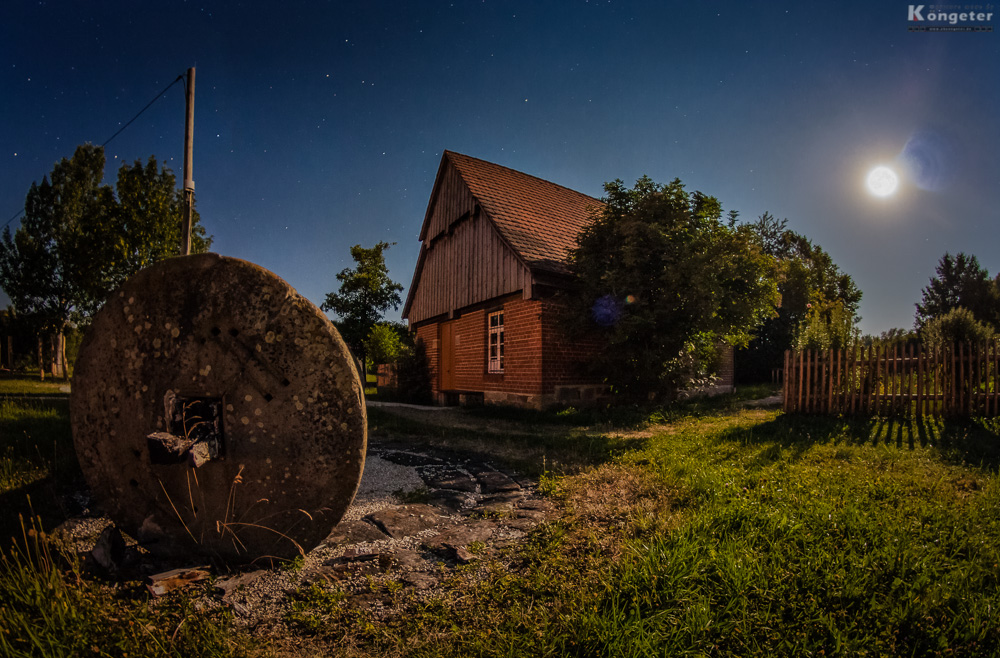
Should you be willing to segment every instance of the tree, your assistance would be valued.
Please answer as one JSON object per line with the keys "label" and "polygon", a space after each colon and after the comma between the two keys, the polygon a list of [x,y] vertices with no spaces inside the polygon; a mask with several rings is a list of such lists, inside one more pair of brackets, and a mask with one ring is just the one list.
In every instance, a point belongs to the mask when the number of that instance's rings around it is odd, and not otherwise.
{"label": "tree", "polygon": [[346,268],[335,276],[340,283],[338,292],[328,293],[321,308],[325,311],[332,311],[341,318],[336,324],[343,338],[356,357],[364,364],[366,357],[365,341],[370,331],[383,317],[390,308],[396,310],[402,302],[400,295],[403,287],[389,278],[383,254],[392,244],[380,241],[374,247],[366,249],[359,244],[351,247],[351,255],[357,265],[354,269]]}
{"label": "tree", "polygon": [[[9,227],[5,229],[0,247],[0,282],[21,318],[33,318],[39,329],[49,328],[60,329],[70,320],[81,319],[86,309],[94,305],[91,296],[99,276],[101,258],[86,250],[88,238],[96,232],[103,234],[102,225],[112,217],[114,205],[113,193],[110,187],[102,185],[104,158],[102,149],[87,145],[77,148],[72,160],[63,159],[40,184],[33,183],[27,194],[24,217],[18,230],[12,237]],[[102,245],[93,245],[99,255],[104,251]]]}
{"label": "tree", "polygon": [[760,381],[768,378],[772,369],[781,365],[784,351],[795,347],[798,335],[807,330],[814,336],[819,332],[829,337],[843,333],[842,323],[849,321],[853,326],[859,319],[858,310],[862,294],[850,276],[840,270],[827,252],[804,236],[787,228],[788,219],[778,220],[766,211],[749,226],[761,248],[776,259],[776,279],[781,301],[776,315],[765,320],[747,349],[737,352],[738,371],[745,380]]}
{"label": "tree", "polygon": [[393,363],[400,355],[403,349],[407,347],[408,331],[405,326],[399,323],[391,323],[381,322],[374,325],[370,330],[364,342],[364,347],[368,360],[374,365]]}
{"label": "tree", "polygon": [[[117,208],[114,225],[115,234],[110,241],[113,259],[109,265],[109,277],[112,288],[116,288],[136,272],[166,258],[179,255],[184,208],[183,193],[176,188],[176,179],[171,170],[164,166],[159,166],[155,157],[150,157],[144,166],[138,159],[132,165],[124,164],[118,171],[116,188]],[[192,253],[204,253],[211,247],[212,239],[206,236],[198,213],[195,209],[192,214],[191,249]]]}
{"label": "tree", "polygon": [[905,347],[909,345],[916,347],[920,342],[920,338],[918,333],[912,329],[896,328],[891,328],[882,332],[878,335],[865,335],[860,338],[859,343],[862,347],[880,346],[885,347],[895,347],[893,346]]}
{"label": "tree", "polygon": [[593,367],[619,392],[640,397],[669,396],[711,368],[720,342],[744,346],[757,326],[773,312],[778,297],[773,277],[773,261],[753,239],[748,228],[721,222],[722,209],[717,199],[698,192],[689,194],[679,180],[661,185],[644,176],[630,190],[619,180],[605,184],[605,204],[578,238],[578,245],[570,254],[570,269],[577,284],[567,296],[566,327],[571,332],[597,332],[609,346],[593,359]]}
{"label": "tree", "polygon": [[838,300],[821,305],[811,305],[805,319],[800,323],[795,335],[794,346],[797,350],[810,349],[815,350],[844,349],[860,338],[860,332],[856,327],[853,314],[846,309],[842,301]]}
{"label": "tree", "polygon": [[936,269],[936,276],[932,277],[928,286],[922,290],[922,301],[916,305],[915,327],[920,330],[931,320],[940,317],[959,307],[965,308],[980,322],[988,323],[995,329],[1000,330],[1000,277],[996,280],[991,280],[988,273],[979,263],[975,256],[960,252],[954,256],[945,252]]}
{"label": "tree", "polygon": [[[118,285],[145,265],[179,252],[179,192],[173,189],[174,178],[168,169],[159,169],[152,157],[145,169],[137,161],[133,169],[125,165],[119,173],[121,203],[110,186],[102,185],[105,160],[103,149],[87,144],[79,146],[71,159],[62,159],[40,184],[33,183],[26,197],[24,218],[13,236],[7,227],[0,240],[0,286],[8,293],[19,316],[40,334],[62,334],[69,324],[84,324]],[[193,244],[196,251],[207,250],[211,240],[204,237],[204,229],[195,222]]]}

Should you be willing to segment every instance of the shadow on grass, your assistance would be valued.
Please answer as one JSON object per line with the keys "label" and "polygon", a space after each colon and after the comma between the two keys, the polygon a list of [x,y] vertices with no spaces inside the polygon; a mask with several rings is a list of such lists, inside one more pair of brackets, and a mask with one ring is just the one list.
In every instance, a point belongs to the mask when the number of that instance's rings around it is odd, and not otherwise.
{"label": "shadow on grass", "polygon": [[53,477],[46,477],[18,488],[0,494],[0,508],[3,512],[0,516],[0,546],[6,546],[11,539],[22,539],[22,520],[25,527],[30,527],[31,519],[37,519],[41,528],[48,532],[80,511],[79,509],[69,509],[66,504],[69,495],[81,485],[82,481],[74,481],[75,488],[62,481],[57,483]]}
{"label": "shadow on grass", "polygon": [[[387,440],[416,447],[424,446],[486,455],[503,463],[526,475],[537,476],[547,470],[563,473],[576,472],[586,467],[609,462],[625,451],[643,449],[649,438],[615,436],[557,422],[545,424],[525,410],[520,410],[520,415],[507,417],[502,409],[498,415],[485,416],[490,419],[517,421],[513,428],[493,427],[483,430],[425,422],[396,415],[389,411],[370,408],[368,414],[370,436],[374,439]],[[482,419],[482,415],[473,416]]]}
{"label": "shadow on grass", "polygon": [[912,450],[918,448],[935,447],[944,461],[976,465],[994,471],[1000,470],[1000,419],[956,418],[850,417],[780,414],[773,420],[751,426],[732,427],[722,431],[718,436],[723,440],[739,442],[745,444],[772,444],[791,451],[790,458],[795,459],[814,445],[829,444],[885,446]]}
{"label": "shadow on grass", "polygon": [[577,426],[615,430],[637,429],[653,424],[665,424],[680,419],[731,412],[744,407],[744,402],[772,395],[776,391],[769,385],[740,386],[734,393],[711,396],[692,397],[667,403],[637,403],[615,398],[607,404],[558,409],[536,410],[512,406],[494,405],[463,408],[463,412],[475,418],[494,420],[507,420],[530,424]]}
{"label": "shadow on grass", "polygon": [[13,536],[20,536],[22,531],[19,517],[39,516],[44,528],[48,531],[67,518],[68,513],[63,502],[69,494],[83,487],[83,479],[72,442],[67,400],[3,400],[0,404],[0,482],[0,540]]}

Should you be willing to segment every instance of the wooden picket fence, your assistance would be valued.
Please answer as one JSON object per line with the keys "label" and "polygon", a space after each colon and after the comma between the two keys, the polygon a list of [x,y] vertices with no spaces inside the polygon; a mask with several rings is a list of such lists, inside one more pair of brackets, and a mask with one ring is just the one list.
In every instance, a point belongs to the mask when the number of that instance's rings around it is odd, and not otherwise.
{"label": "wooden picket fence", "polygon": [[844,350],[820,350],[786,351],[784,366],[784,411],[789,412],[823,414],[854,414],[876,416],[902,415],[971,416],[1000,416],[1000,345],[996,342],[972,346],[961,343],[942,349],[932,349],[912,344],[889,346],[856,347]]}

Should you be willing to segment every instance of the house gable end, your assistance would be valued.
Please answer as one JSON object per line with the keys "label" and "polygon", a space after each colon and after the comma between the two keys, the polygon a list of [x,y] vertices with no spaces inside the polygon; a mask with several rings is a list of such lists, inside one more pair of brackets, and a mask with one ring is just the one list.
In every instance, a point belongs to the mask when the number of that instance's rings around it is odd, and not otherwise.
{"label": "house gable end", "polygon": [[450,152],[444,152],[420,234],[421,249],[402,314],[412,324],[500,296],[531,288],[532,276],[527,264],[501,233],[450,159]]}

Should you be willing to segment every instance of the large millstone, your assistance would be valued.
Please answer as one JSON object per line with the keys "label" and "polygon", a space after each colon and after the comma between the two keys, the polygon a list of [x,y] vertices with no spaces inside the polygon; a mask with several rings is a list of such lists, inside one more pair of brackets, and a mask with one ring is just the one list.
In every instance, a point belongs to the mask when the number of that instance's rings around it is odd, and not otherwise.
{"label": "large millstone", "polygon": [[74,376],[71,409],[74,443],[85,477],[113,520],[153,552],[166,555],[203,554],[245,563],[269,556],[286,558],[313,547],[328,535],[352,501],[363,471],[367,428],[362,384],[349,352],[335,328],[321,312],[276,275],[248,262],[209,253],[166,260],[135,275],[102,307],[82,344]]}

